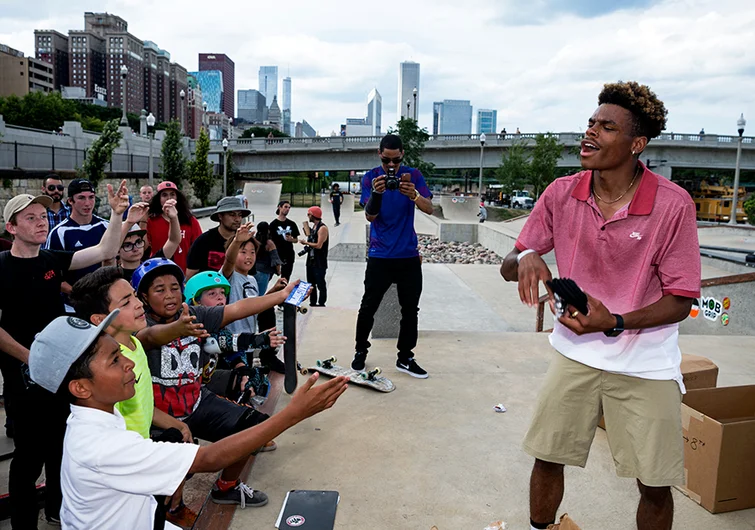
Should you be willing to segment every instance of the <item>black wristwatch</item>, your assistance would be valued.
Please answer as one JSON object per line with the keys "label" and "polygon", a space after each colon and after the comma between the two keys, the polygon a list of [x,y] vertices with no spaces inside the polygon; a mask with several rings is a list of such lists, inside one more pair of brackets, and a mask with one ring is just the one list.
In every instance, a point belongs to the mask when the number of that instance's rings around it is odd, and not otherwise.
{"label": "black wristwatch", "polygon": [[624,330],[624,320],[622,316],[617,314],[612,314],[616,319],[616,326],[613,328],[604,332],[607,337],[616,337],[620,335]]}

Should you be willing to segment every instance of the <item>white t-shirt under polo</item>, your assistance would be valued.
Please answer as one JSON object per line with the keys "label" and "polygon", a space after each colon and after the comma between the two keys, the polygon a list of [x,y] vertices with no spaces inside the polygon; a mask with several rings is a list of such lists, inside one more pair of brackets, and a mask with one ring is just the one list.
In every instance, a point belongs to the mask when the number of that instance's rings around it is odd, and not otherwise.
{"label": "white t-shirt under polo", "polygon": [[[174,493],[187,474],[197,454],[198,446],[193,444],[153,442],[132,431],[127,431],[124,419],[116,409],[113,414],[95,409],[72,405],[65,436],[61,475],[63,499],[60,515],[63,528],[72,530],[117,529],[152,530],[157,503],[153,495],[170,495]],[[166,522],[166,529],[178,528]]]}

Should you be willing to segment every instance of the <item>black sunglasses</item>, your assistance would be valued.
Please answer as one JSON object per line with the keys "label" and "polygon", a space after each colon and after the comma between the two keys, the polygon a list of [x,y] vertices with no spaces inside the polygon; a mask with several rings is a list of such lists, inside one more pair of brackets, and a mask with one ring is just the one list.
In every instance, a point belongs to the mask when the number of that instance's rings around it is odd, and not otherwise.
{"label": "black sunglasses", "polygon": [[398,164],[402,163],[403,157],[390,158],[381,156],[380,158],[382,162],[382,163],[387,164],[391,163]]}
{"label": "black sunglasses", "polygon": [[47,188],[48,191],[52,192],[56,190],[59,191],[64,191],[64,189],[65,189],[63,185],[48,185]]}
{"label": "black sunglasses", "polygon": [[131,243],[123,243],[121,247],[122,251],[129,252],[135,249],[140,249],[144,247],[146,242],[142,239],[137,239],[135,242]]}

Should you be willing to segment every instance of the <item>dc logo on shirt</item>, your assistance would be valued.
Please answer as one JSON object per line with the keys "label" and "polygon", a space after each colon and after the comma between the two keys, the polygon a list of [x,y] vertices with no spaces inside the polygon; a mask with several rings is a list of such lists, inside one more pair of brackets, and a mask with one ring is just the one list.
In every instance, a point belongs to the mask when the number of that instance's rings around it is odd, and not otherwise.
{"label": "dc logo on shirt", "polygon": [[284,238],[287,236],[291,234],[291,227],[284,227],[280,226],[277,230],[279,235]]}

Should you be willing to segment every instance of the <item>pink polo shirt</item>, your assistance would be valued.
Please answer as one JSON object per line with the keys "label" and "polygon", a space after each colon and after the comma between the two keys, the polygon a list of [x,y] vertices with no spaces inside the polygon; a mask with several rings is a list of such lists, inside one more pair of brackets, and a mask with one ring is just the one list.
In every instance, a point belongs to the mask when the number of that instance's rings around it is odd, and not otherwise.
{"label": "pink polo shirt", "polygon": [[[695,206],[687,191],[643,166],[642,178],[631,203],[620,210],[609,220],[604,219],[591,193],[591,171],[585,171],[556,180],[543,192],[518,238],[516,246],[519,250],[532,249],[542,255],[554,249],[559,276],[571,278],[586,292],[603,303],[612,313],[623,314],[648,306],[668,294],[692,298],[700,297],[701,270]],[[684,393],[680,370],[681,354],[678,345],[678,324],[628,331],[612,339],[599,332],[578,336],[556,320],[550,339],[552,346],[566,357],[598,369],[647,379],[676,380]]]}

